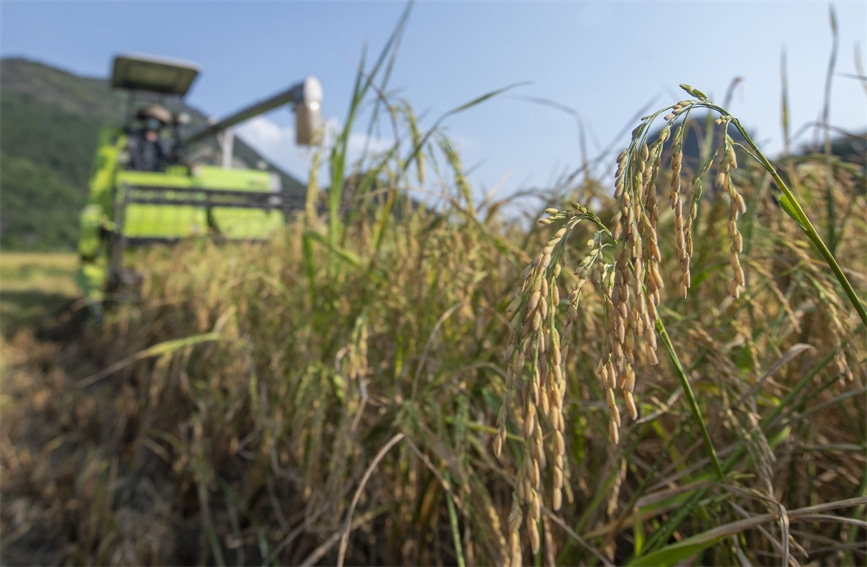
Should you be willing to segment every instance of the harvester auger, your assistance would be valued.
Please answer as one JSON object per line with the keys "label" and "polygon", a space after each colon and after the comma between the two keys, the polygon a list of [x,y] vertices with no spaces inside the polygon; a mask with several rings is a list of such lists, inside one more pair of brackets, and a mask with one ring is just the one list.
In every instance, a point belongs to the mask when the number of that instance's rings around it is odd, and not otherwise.
{"label": "harvester auger", "polygon": [[[129,92],[126,122],[123,127],[106,129],[101,133],[89,187],[89,200],[81,214],[81,230],[78,246],[81,263],[76,279],[94,313],[99,317],[105,300],[119,297],[141,279],[137,273],[125,266],[124,257],[127,249],[154,243],[171,243],[192,238],[209,236],[227,240],[257,241],[270,239],[283,225],[289,212],[305,208],[305,197],[282,190],[279,175],[262,170],[232,168],[232,137],[224,134],[232,126],[283,105],[290,105],[296,114],[296,144],[311,145],[319,141],[322,88],[317,78],[311,77],[268,99],[249,106],[188,136],[181,131],[190,119],[185,113],[172,114],[162,104],[166,99],[179,100],[185,96],[199,72],[198,65],[149,56],[125,55],[114,58],[111,87]],[[222,166],[199,164],[191,165],[185,155],[191,144],[223,134]],[[137,95],[142,95],[150,103],[136,109]]]}

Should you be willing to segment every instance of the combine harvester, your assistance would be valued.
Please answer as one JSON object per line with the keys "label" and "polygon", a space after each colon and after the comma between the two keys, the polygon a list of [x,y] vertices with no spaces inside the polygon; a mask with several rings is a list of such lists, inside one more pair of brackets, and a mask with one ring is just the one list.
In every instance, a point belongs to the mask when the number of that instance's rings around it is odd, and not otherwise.
{"label": "combine harvester", "polygon": [[[313,76],[268,99],[249,106],[190,135],[183,135],[182,128],[190,119],[185,113],[172,114],[160,103],[171,97],[183,99],[199,72],[198,65],[148,56],[123,55],[114,59],[111,87],[129,92],[125,126],[105,130],[101,133],[90,184],[89,200],[81,215],[81,230],[78,247],[82,263],[76,279],[93,311],[100,317],[105,299],[117,298],[141,281],[141,276],[124,265],[125,252],[130,248],[155,243],[171,243],[196,237],[208,236],[223,240],[257,241],[269,239],[283,226],[288,212],[305,208],[304,197],[283,192],[278,175],[262,170],[232,169],[231,127],[283,105],[291,105],[296,115],[296,144],[311,145],[317,143],[320,130],[321,83]],[[222,134],[222,165],[190,165],[185,158],[186,149],[196,143]],[[142,92],[153,101],[137,109],[136,96]]]}

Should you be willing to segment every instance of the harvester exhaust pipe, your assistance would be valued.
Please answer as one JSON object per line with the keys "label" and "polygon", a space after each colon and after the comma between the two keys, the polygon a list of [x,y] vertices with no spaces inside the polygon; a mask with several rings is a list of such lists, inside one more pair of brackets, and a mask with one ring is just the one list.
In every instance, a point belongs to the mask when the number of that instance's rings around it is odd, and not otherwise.
{"label": "harvester exhaust pipe", "polygon": [[322,87],[317,77],[308,77],[302,85],[302,99],[295,105],[294,110],[296,117],[296,144],[301,145],[314,145],[320,142]]}

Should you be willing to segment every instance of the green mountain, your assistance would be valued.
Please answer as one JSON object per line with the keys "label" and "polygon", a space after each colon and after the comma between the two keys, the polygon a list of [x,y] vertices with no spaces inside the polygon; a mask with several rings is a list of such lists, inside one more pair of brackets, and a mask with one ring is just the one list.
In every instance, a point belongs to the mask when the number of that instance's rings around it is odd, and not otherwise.
{"label": "green mountain", "polygon": [[[81,77],[48,65],[19,58],[0,58],[0,247],[4,250],[74,250],[78,233],[78,214],[87,199],[88,183],[99,133],[102,128],[122,124],[126,110],[127,96],[110,88],[107,79]],[[237,137],[234,144],[234,157],[251,167],[263,160],[269,169],[279,174],[284,188],[294,191],[304,191],[304,185],[268,161]],[[189,114],[191,131],[206,123],[206,115],[176,100],[167,104],[171,111],[183,110]],[[217,141],[212,140],[190,149],[190,155],[217,156]]]}

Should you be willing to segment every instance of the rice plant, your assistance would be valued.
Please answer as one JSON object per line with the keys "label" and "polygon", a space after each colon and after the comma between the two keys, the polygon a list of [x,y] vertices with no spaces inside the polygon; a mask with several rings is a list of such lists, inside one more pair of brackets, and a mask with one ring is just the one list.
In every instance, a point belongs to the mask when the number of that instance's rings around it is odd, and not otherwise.
{"label": "rice plant", "polygon": [[[505,356],[508,366],[507,387],[498,422],[499,428],[494,450],[499,457],[507,435],[506,423],[510,413],[521,426],[522,446],[510,521],[510,553],[512,565],[522,563],[519,527],[524,523],[534,555],[541,551],[540,520],[545,491],[542,484],[546,463],[553,463],[549,501],[552,511],[561,509],[565,459],[563,403],[566,390],[568,344],[583,339],[572,330],[579,310],[589,310],[602,321],[594,325],[602,338],[595,365],[609,414],[608,432],[612,443],[618,444],[622,422],[614,391],[619,390],[632,420],[639,416],[634,392],[641,370],[659,364],[658,343],[663,343],[710,463],[709,478],[734,492],[744,489],[731,476],[733,460],[721,462],[691,381],[660,315],[661,290],[665,287],[660,222],[661,210],[656,196],[667,189],[673,231],[672,246],[679,267],[673,276],[679,297],[686,299],[693,285],[691,266],[699,207],[709,173],[714,170],[713,197],[718,202],[723,194],[727,199],[726,227],[731,301],[737,302],[748,288],[741,258],[746,242],[737,222],[747,211],[747,202],[734,181],[738,160],[728,128],[732,124],[746,140],[745,154],[770,176],[780,193],[774,200],[814,245],[836,283],[829,285],[829,273],[815,274],[822,283],[822,301],[831,320],[830,332],[838,339],[832,354],[844,383],[857,376],[863,392],[863,343],[867,316],[859,296],[792,191],[736,119],[728,111],[710,102],[704,93],[687,85],[680,86],[695,99],[681,101],[643,118],[641,124],[633,130],[629,147],[618,156],[614,183],[616,210],[610,230],[599,217],[577,202],[567,209],[548,208],[540,224],[560,226],[524,271],[509,306],[512,330]],[[713,124],[722,130],[721,142],[690,179],[683,180],[683,135],[691,111],[708,108],[720,114]],[[731,414],[730,425],[762,441],[757,447],[745,442],[733,450],[739,458],[748,451],[763,469],[763,497],[784,509],[774,496],[770,470],[774,458],[754,413],[751,432]],[[640,560],[654,562],[684,559],[718,539],[704,538],[683,556],[676,551],[688,546],[669,546]],[[567,265],[570,238],[583,220],[592,226],[592,236],[575,255],[572,266]],[[564,283],[569,290],[566,313],[558,313],[561,273],[574,275]],[[600,307],[581,305],[582,289],[593,286]],[[650,135],[652,122],[664,113],[664,125],[652,140]],[[785,291],[774,289],[788,314],[794,316]],[[791,346],[784,359],[812,347],[805,342]],[[708,494],[707,488],[694,492],[689,502],[694,506]],[[670,166],[662,163],[663,148],[670,139]],[[786,563],[791,559],[787,541],[780,546]],[[543,439],[550,439],[550,451],[545,451]],[[845,310],[843,298],[848,299],[850,310]],[[551,429],[543,431],[543,417]],[[666,532],[671,533],[677,526],[677,521]],[[620,479],[613,482],[616,493]],[[750,356],[758,357],[754,346]],[[715,340],[705,332],[706,341]]]}
{"label": "rice plant", "polygon": [[[772,163],[750,141],[737,142],[738,120],[690,86],[684,100],[643,118],[606,179],[578,176],[567,185],[573,205],[552,208],[553,196],[531,213],[543,223],[528,230],[501,215],[505,201],[475,201],[458,149],[439,127],[452,113],[468,111],[506,89],[468,95],[469,102],[428,123],[387,89],[406,15],[370,69],[362,59],[345,127],[327,158],[330,169],[327,194],[311,179],[307,210],[288,224],[284,235],[267,244],[234,246],[199,241],[142,253],[136,264],[149,267],[141,302],[120,307],[99,327],[72,327],[64,344],[38,340],[25,330],[3,343],[1,450],[3,563],[218,564],[655,564],[864,564],[867,430],[863,306],[867,229],[863,165],[803,154]],[[350,163],[345,140],[366,108],[372,124],[395,133],[393,147]],[[708,109],[715,113],[701,163],[691,164],[681,155],[689,116]],[[821,247],[829,222],[836,222],[833,245]]]}

